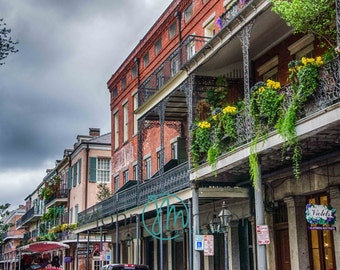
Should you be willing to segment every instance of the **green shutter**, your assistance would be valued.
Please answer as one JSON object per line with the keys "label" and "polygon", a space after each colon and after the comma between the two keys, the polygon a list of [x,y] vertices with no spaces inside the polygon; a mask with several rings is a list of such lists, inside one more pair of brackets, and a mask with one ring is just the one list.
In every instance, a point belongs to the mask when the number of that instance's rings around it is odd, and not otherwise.
{"label": "green shutter", "polygon": [[96,168],[97,158],[95,157],[90,157],[90,161],[89,176],[89,182],[96,182]]}
{"label": "green shutter", "polygon": [[67,189],[71,189],[71,168],[69,168],[68,171],[67,187]]}
{"label": "green shutter", "polygon": [[81,181],[81,159],[79,159],[78,162],[78,182],[80,185]]}
{"label": "green shutter", "polygon": [[76,167],[77,163],[72,166],[73,176],[73,180],[72,178],[73,182],[73,187],[75,187],[77,183],[77,176],[76,178],[77,174],[77,165]]}

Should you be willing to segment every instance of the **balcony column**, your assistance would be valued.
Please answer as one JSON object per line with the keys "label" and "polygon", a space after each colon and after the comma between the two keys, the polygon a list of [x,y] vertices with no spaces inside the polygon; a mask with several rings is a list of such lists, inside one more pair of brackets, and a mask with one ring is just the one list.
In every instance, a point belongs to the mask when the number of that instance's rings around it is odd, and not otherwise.
{"label": "balcony column", "polygon": [[[330,203],[335,209],[340,209],[340,187],[338,184],[337,186],[333,186],[329,187],[329,191]],[[336,222],[333,226],[337,227],[335,228],[337,229],[333,231],[334,243],[335,254],[340,254],[340,236],[339,231],[340,227],[339,222]],[[340,256],[335,256],[336,264],[338,267],[340,264]]]}
{"label": "balcony column", "polygon": [[[199,199],[198,188],[197,184],[193,183],[192,186],[192,217],[193,221],[192,226],[192,232],[193,236],[201,234],[200,233],[200,228],[199,209]],[[201,252],[196,250],[193,250],[193,270],[199,270],[201,269],[200,264],[200,258]],[[193,242],[194,240],[194,236],[192,240]],[[192,243],[192,246],[194,246],[194,243]],[[188,255],[191,256],[191,254]]]}
{"label": "balcony column", "polygon": [[168,101],[168,98],[166,98],[158,104],[157,108],[159,116],[160,126],[160,143],[161,141],[160,150],[160,174],[163,175],[164,169],[164,131],[165,113],[166,105]]}
{"label": "balcony column", "polygon": [[137,180],[137,188],[138,190],[138,185],[141,181],[142,183],[143,175],[143,145],[145,138],[145,126],[144,128],[145,117],[144,117],[139,120],[138,121],[138,136],[137,155],[138,173],[138,179],[134,179]]}
{"label": "balcony column", "polygon": [[[254,189],[255,204],[256,226],[260,225],[264,225],[264,208],[263,195],[262,184],[261,165],[261,161],[259,156],[258,159],[258,174],[255,179],[257,185]],[[257,249],[256,248],[257,264],[258,268],[256,269],[266,270],[267,268],[266,246],[267,245],[256,245]]]}
{"label": "balcony column", "polygon": [[243,60],[244,81],[244,94],[245,100],[247,105],[249,104],[250,96],[250,88],[249,83],[250,85],[249,56],[249,44],[250,36],[254,22],[255,21],[251,21],[245,26],[244,27],[237,35],[241,43],[242,48]]}

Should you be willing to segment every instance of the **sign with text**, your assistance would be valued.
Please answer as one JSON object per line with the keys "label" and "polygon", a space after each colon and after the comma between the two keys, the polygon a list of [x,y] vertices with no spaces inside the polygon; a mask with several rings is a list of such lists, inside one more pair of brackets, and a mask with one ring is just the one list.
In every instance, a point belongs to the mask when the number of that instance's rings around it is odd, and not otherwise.
{"label": "sign with text", "polygon": [[258,245],[265,245],[270,244],[269,231],[269,230],[267,225],[257,225],[256,227],[257,239]]}
{"label": "sign with text", "polygon": [[214,256],[214,235],[204,235],[204,244],[203,242],[204,248],[204,255],[207,256]]}
{"label": "sign with text", "polygon": [[334,208],[329,205],[325,205],[307,204],[306,207],[306,219],[309,224],[326,225],[331,225],[335,224],[336,220],[335,216],[336,212],[335,208]]}

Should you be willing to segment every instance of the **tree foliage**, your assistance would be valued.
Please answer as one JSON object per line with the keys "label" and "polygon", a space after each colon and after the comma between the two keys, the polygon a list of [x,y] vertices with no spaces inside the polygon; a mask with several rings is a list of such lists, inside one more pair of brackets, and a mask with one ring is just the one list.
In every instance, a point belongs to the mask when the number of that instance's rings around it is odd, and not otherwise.
{"label": "tree foliage", "polygon": [[15,46],[16,44],[17,46],[18,42],[14,42],[10,36],[11,30],[12,29],[6,28],[6,23],[3,22],[3,19],[0,19],[0,65],[2,65],[5,63],[1,60],[4,60],[10,53],[14,53],[18,52],[18,51]]}
{"label": "tree foliage", "polygon": [[10,206],[10,204],[9,203],[5,203],[7,204],[0,205],[0,245],[3,241],[2,235],[6,232],[8,228],[12,226],[12,224],[8,223],[5,224],[5,221],[7,217],[8,217],[10,213],[8,209]]}
{"label": "tree foliage", "polygon": [[279,15],[282,19],[286,21],[287,25],[293,28],[293,33],[312,33],[321,40],[323,44],[329,47],[335,47],[336,34],[335,15],[336,17],[335,6],[335,0],[269,0],[272,2],[273,6],[272,10]]}
{"label": "tree foliage", "polygon": [[99,202],[104,200],[110,196],[111,194],[111,193],[110,189],[106,183],[100,183],[100,185],[99,183],[97,187],[98,189],[96,196],[97,194],[97,201],[99,201]]}

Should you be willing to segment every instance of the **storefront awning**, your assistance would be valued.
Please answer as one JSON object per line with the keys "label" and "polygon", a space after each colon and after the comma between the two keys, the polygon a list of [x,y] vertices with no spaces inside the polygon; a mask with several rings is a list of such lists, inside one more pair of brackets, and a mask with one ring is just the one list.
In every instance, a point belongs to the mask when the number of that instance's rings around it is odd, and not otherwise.
{"label": "storefront awning", "polygon": [[68,249],[69,247],[69,245],[63,243],[50,241],[40,241],[42,242],[37,242],[33,243],[20,247],[17,248],[18,250],[22,252],[23,251],[35,253],[42,253],[57,250],[64,249]]}

